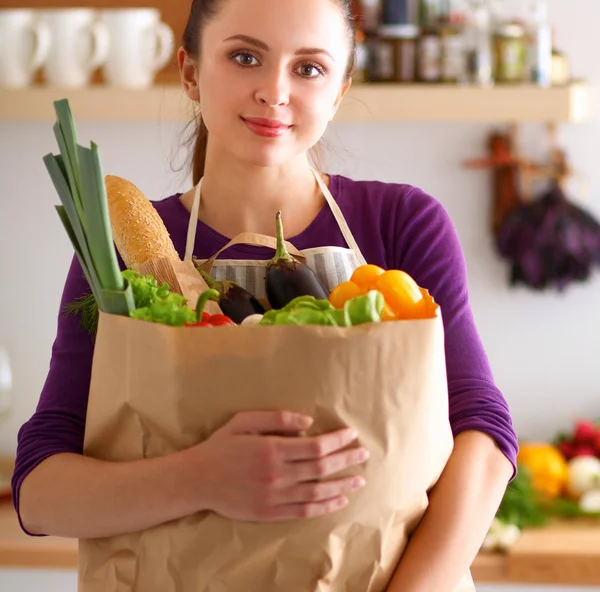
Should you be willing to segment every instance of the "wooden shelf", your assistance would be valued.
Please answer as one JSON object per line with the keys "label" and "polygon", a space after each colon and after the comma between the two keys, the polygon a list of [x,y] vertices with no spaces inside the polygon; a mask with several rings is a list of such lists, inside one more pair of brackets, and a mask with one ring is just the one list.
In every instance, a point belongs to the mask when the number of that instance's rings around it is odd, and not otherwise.
{"label": "wooden shelf", "polygon": [[[344,100],[335,120],[342,122],[500,122],[582,122],[592,116],[592,92],[589,85],[579,81],[568,86],[545,89],[528,85],[487,88],[441,85],[415,85],[355,84]],[[185,122],[191,117],[191,104],[178,85],[168,83],[145,90],[129,90],[98,86],[75,90],[38,86],[23,90],[0,90],[0,121],[45,122],[54,121],[53,100],[68,97],[77,121],[112,122]]]}
{"label": "wooden shelf", "polygon": [[569,86],[546,89],[530,85],[516,86],[499,86],[492,88],[440,85],[431,86],[423,85],[407,86],[389,85],[357,85],[345,99],[337,119],[345,121],[374,121],[439,122],[512,122],[542,122],[583,121],[591,117],[591,89],[586,83],[575,83]]}

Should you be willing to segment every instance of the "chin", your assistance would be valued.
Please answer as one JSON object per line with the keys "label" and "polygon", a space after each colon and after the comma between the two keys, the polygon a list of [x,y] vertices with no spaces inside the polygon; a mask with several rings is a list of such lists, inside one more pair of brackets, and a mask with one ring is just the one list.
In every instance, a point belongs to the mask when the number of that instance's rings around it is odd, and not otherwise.
{"label": "chin", "polygon": [[243,152],[235,155],[240,159],[254,166],[263,167],[269,167],[278,166],[290,161],[303,151],[296,150],[292,151],[288,149],[283,149],[272,146],[267,149],[254,146]]}

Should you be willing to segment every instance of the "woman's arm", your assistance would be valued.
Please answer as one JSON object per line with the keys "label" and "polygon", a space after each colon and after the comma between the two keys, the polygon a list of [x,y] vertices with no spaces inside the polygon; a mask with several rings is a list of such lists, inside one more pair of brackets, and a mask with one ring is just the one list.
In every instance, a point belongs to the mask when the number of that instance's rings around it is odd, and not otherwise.
{"label": "woman's arm", "polygon": [[[309,437],[298,436],[298,431],[308,427],[313,419],[290,412],[241,412],[202,443],[188,449],[163,457],[125,462],[107,462],[75,454],[57,454],[40,463],[23,482],[20,493],[21,518],[28,531],[76,538],[97,538],[144,530],[201,511],[214,511],[227,518],[265,522],[315,517],[339,510],[347,504],[346,495],[362,487],[363,481],[352,476],[330,479],[341,471],[366,462],[359,447],[346,448],[357,437],[352,429],[344,429]],[[274,436],[275,433],[298,437]]]}
{"label": "woman's arm", "polygon": [[406,548],[389,588],[390,592],[454,592],[462,576],[466,573],[479,549],[501,501],[510,478],[515,474],[518,443],[507,403],[494,381],[490,365],[476,326],[470,304],[466,263],[456,231],[448,213],[437,201],[416,188],[400,203],[395,248],[398,265],[414,277],[418,284],[428,289],[440,306],[444,324],[449,400],[449,420],[455,440],[454,449],[440,479],[431,492],[430,505]]}
{"label": "woman's arm", "polygon": [[45,459],[25,478],[20,488],[19,499],[20,516],[23,527],[31,534],[50,534],[55,536],[79,538],[94,538],[110,536],[141,530],[184,516],[200,509],[202,502],[190,492],[190,472],[195,469],[183,453],[159,458],[131,462],[115,463],[101,461],[78,454],[60,453]]}
{"label": "woman's arm", "polygon": [[513,467],[491,438],[484,433],[473,431],[466,431],[456,436],[454,449],[442,475],[430,495],[430,504],[422,520],[411,538],[388,588],[388,592],[454,592],[478,552],[501,501],[508,482],[513,473]]}
{"label": "woman's arm", "polygon": [[409,273],[419,285],[429,290],[441,309],[445,335],[445,347],[449,402],[449,420],[455,438],[463,432],[470,431],[482,432],[494,440],[500,450],[513,466],[513,477],[516,473],[516,458],[518,450],[518,443],[507,401],[495,382],[490,363],[477,328],[470,302],[466,263],[456,230],[449,215],[439,202],[416,188],[400,202],[394,248],[396,259],[395,265]]}

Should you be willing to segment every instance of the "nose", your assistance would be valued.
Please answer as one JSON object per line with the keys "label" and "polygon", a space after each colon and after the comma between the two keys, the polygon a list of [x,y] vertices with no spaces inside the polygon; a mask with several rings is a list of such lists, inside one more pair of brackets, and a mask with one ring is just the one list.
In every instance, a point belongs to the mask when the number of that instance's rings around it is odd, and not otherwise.
{"label": "nose", "polygon": [[290,82],[288,73],[283,69],[275,69],[269,72],[265,72],[265,74],[261,79],[258,87],[256,91],[255,97],[258,103],[263,106],[274,107],[280,107],[288,104],[290,97]]}

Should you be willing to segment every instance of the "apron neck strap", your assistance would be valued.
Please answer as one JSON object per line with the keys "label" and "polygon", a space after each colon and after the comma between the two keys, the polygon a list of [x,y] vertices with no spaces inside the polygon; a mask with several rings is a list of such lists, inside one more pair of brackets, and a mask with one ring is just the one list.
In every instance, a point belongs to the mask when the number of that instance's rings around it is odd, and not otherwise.
{"label": "apron neck strap", "polygon": [[198,219],[198,215],[200,203],[201,187],[202,180],[201,178],[196,187],[194,199],[189,220],[184,261],[191,261],[192,259],[195,242],[196,232]]}
{"label": "apron neck strap", "polygon": [[[367,264],[350,229],[344,217],[342,212],[326,184],[319,173],[315,169],[311,169],[326,201],[331,210],[338,225],[348,245],[355,255],[361,265]],[[196,233],[201,193],[201,186],[202,180],[200,180],[195,189],[195,194],[189,221],[188,228],[184,261],[191,261],[192,259]]]}
{"label": "apron neck strap", "polygon": [[347,243],[350,248],[354,253],[361,265],[365,265],[367,263],[361,252],[359,247],[347,223],[339,206],[333,197],[327,185],[324,181],[319,173],[314,169],[311,169],[320,188]]}

